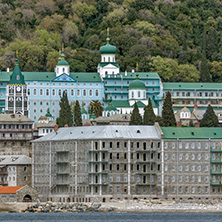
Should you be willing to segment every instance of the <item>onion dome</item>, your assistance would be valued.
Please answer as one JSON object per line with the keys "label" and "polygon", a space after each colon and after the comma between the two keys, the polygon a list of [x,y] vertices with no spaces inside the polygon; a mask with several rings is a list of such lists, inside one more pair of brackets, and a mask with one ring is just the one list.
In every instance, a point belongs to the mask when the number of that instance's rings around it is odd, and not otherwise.
{"label": "onion dome", "polygon": [[63,51],[62,52],[59,58],[60,61],[57,63],[57,66],[69,66],[68,62],[65,60],[65,55]]}
{"label": "onion dome", "polygon": [[81,114],[88,114],[84,107],[85,105],[83,102],[81,110]]}
{"label": "onion dome", "polygon": [[136,79],[132,81],[129,85],[129,89],[146,89],[145,84],[141,81],[140,81],[138,76],[139,76],[137,73],[136,78]]}
{"label": "onion dome", "polygon": [[103,46],[100,47],[100,53],[103,54],[115,54],[117,50],[118,49],[114,46],[109,44],[110,39],[109,36],[109,32],[107,29],[107,39],[106,37],[107,44]]}
{"label": "onion dome", "polygon": [[18,59],[17,57],[16,60],[16,64],[12,74],[10,77],[10,80],[8,84],[11,85],[26,85],[25,81],[24,80],[24,76],[23,76],[19,66]]}
{"label": "onion dome", "polygon": [[48,107],[47,112],[45,115],[47,118],[51,118],[52,116],[49,109]]}
{"label": "onion dome", "polygon": [[105,111],[117,111],[116,107],[112,105],[112,97],[111,100],[109,104],[105,109]]}

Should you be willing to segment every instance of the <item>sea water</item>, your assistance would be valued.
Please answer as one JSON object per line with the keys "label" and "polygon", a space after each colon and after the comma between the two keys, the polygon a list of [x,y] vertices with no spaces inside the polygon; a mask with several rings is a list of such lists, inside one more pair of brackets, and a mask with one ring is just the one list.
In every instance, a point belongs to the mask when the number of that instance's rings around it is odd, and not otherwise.
{"label": "sea water", "polygon": [[69,221],[78,222],[222,222],[222,213],[0,213],[0,222],[5,222],[3,221],[12,222],[18,221],[21,222],[41,222],[45,221],[60,222],[58,221],[65,222],[71,222]]}

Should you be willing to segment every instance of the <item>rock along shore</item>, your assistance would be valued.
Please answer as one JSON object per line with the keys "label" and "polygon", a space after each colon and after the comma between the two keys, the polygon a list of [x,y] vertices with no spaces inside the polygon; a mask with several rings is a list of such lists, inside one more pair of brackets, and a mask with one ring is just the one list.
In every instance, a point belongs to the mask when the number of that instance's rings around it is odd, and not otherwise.
{"label": "rock along shore", "polygon": [[68,213],[66,212],[73,213],[81,213],[86,212],[90,213],[97,212],[117,212],[152,213],[222,213],[222,203],[217,202],[213,203],[212,202],[208,203],[176,203],[172,201],[153,202],[151,201],[115,201],[104,203],[56,203],[48,201],[49,202],[43,203],[38,202],[33,204],[27,203],[8,203],[0,204],[0,212],[14,212],[37,213]]}

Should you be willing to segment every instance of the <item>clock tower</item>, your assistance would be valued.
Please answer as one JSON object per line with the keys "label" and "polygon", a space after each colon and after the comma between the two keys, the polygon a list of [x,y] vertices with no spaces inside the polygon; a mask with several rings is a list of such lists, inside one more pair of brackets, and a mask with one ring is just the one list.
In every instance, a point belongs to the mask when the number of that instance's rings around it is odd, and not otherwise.
{"label": "clock tower", "polygon": [[24,115],[28,117],[28,97],[27,86],[24,80],[24,78],[23,73],[22,75],[19,65],[17,57],[16,60],[16,64],[12,74],[11,74],[9,83],[7,84],[6,93],[6,102],[5,100],[6,108],[5,106],[6,113],[20,114]]}

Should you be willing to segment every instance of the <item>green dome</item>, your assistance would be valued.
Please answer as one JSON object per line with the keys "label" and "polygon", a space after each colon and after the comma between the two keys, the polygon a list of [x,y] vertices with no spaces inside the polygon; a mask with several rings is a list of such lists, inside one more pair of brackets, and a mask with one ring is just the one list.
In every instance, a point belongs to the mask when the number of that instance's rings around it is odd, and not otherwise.
{"label": "green dome", "polygon": [[111,104],[109,104],[105,109],[105,111],[116,111],[117,110],[116,107]]}
{"label": "green dome", "polygon": [[81,109],[81,114],[88,114],[86,110],[85,109]]}
{"label": "green dome", "polygon": [[129,89],[146,89],[145,84],[141,81],[138,79],[137,79],[133,81],[129,84]]}
{"label": "green dome", "polygon": [[62,59],[63,60],[61,60],[57,63],[57,67],[58,65],[65,66],[63,65],[68,66],[69,65],[68,62]]}
{"label": "green dome", "polygon": [[118,49],[114,46],[109,44],[109,41],[107,41],[107,44],[103,46],[100,47],[100,53],[103,54],[115,54],[117,50]]}

